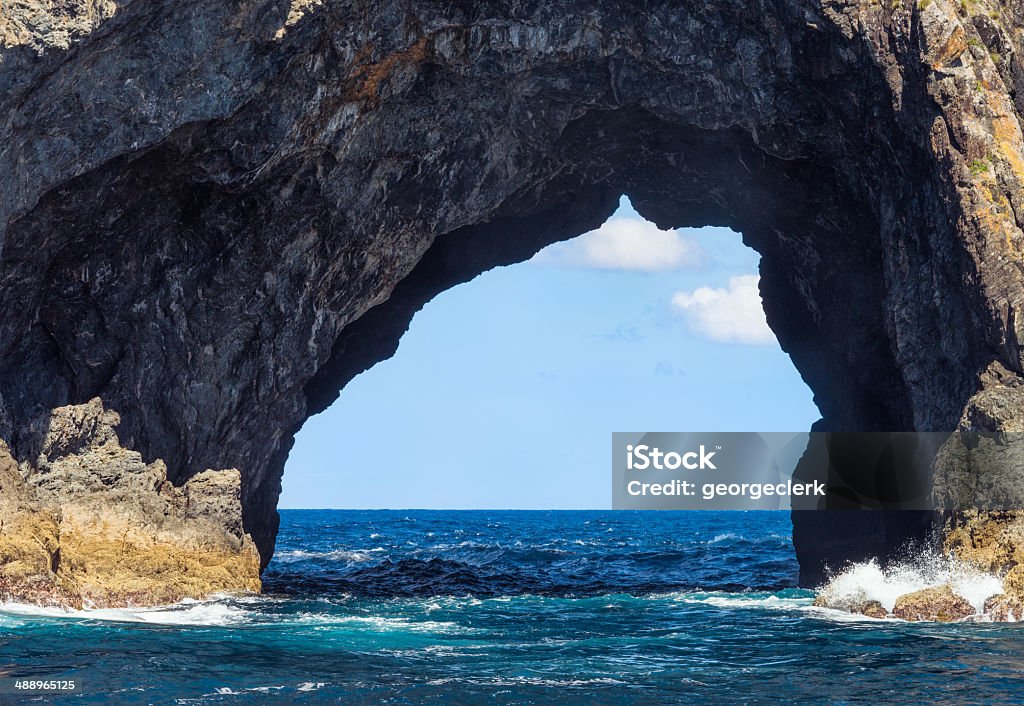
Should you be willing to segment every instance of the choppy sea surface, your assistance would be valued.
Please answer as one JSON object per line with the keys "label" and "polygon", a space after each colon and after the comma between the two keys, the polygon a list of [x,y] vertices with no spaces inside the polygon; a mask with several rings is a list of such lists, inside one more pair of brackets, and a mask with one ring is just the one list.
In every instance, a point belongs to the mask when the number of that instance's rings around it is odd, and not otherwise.
{"label": "choppy sea surface", "polygon": [[[0,604],[0,677],[80,679],[83,688],[76,695],[27,697],[0,693],[0,703],[225,704],[532,704],[819,703],[1019,703],[1024,701],[1024,624],[975,623],[944,625],[869,619],[811,606],[814,593],[795,588],[797,572],[787,512],[449,511],[329,511],[283,511],[277,553],[264,578],[267,595],[185,603],[164,608],[67,612]],[[864,582],[878,577],[863,569]]]}

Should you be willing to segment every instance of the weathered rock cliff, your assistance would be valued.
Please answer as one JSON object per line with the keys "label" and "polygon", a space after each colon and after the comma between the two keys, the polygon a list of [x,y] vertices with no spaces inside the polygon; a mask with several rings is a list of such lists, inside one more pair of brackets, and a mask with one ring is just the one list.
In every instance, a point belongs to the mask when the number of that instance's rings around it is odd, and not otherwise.
{"label": "weathered rock cliff", "polygon": [[60,408],[34,422],[20,437],[31,460],[16,464],[4,442],[0,442],[0,599],[60,605],[100,607],[174,602],[186,598],[199,598],[221,591],[259,591],[259,557],[253,542],[242,530],[239,471],[204,471],[177,488],[168,482],[163,462],[144,463],[139,453],[121,448],[117,435],[118,416],[95,399],[86,404]]}
{"label": "weathered rock cliff", "polygon": [[[502,2],[210,0],[32,0],[0,6],[0,434],[18,461],[32,460],[31,420],[96,397],[121,416],[121,443],[152,462],[161,458],[177,487],[209,468],[239,468],[244,524],[266,562],[272,554],[281,471],[295,432],[307,417],[327,407],[353,375],[392,353],[413,312],[434,294],[493,266],[523,260],[548,243],[580,234],[608,217],[623,192],[644,215],[662,226],[728,225],[762,254],[761,287],[769,322],[810,387],[829,430],[953,430],[962,418],[1023,420],[1024,162],[1022,138],[1024,2],[988,0],[737,0],[639,3],[506,0]],[[874,515],[858,520],[796,515],[795,540],[806,582],[818,580],[826,563],[884,551],[926,526],[926,518]]]}

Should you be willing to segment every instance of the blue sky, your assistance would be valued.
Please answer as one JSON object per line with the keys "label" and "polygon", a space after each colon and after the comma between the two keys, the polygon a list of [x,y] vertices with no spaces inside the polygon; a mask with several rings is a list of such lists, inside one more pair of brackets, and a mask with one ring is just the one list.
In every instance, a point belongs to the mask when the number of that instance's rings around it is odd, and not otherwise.
{"label": "blue sky", "polygon": [[285,468],[281,508],[610,508],[610,452],[612,431],[805,431],[818,416],[811,394],[765,325],[756,291],[758,254],[743,245],[738,234],[723,228],[661,230],[640,218],[624,198],[617,213],[598,231],[549,248],[529,262],[490,271],[437,297],[416,315],[395,356],[353,380],[330,409],[306,422]]}

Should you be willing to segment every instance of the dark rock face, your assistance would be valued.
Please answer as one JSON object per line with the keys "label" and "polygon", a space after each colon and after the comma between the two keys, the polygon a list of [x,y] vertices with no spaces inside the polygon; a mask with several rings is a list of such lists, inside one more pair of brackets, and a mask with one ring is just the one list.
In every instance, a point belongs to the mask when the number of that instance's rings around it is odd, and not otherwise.
{"label": "dark rock face", "polygon": [[[623,3],[611,2],[360,2],[164,0],[115,2],[80,1],[0,11],[0,201],[0,435],[19,459],[29,452],[16,431],[48,410],[97,398],[121,415],[120,440],[147,459],[163,459],[177,485],[207,468],[240,468],[245,527],[268,562],[273,550],[281,472],[294,434],[307,417],[326,408],[353,376],[392,353],[413,312],[436,293],[489,268],[526,259],[545,245],[595,228],[626,192],[639,212],[663,227],[727,225],[762,254],[761,287],[769,323],[813,391],[827,430],[952,430],[967,410],[983,417],[991,406],[1024,420],[1020,310],[1024,304],[1024,161],[1021,137],[1023,3],[1013,1],[887,3],[799,0]],[[816,582],[824,564],[849,558],[849,536],[822,537],[797,515],[794,535],[806,582]],[[876,531],[883,551],[895,534]]]}

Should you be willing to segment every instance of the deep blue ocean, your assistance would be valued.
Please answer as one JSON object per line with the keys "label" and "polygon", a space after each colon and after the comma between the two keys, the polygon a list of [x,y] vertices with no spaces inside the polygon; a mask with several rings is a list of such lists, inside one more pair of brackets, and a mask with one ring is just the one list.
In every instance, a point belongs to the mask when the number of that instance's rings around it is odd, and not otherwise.
{"label": "deep blue ocean", "polygon": [[[220,599],[156,609],[68,613],[9,605],[0,607],[0,676],[79,679],[83,690],[74,696],[41,696],[31,703],[190,704],[522,704],[835,703],[1024,703],[1024,627],[1014,624],[917,624],[859,618],[810,606],[814,593],[796,588],[797,566],[791,544],[788,512],[445,511],[330,511],[283,511],[277,553],[265,576],[266,596]],[[27,699],[0,693],[0,703],[24,703]]]}

